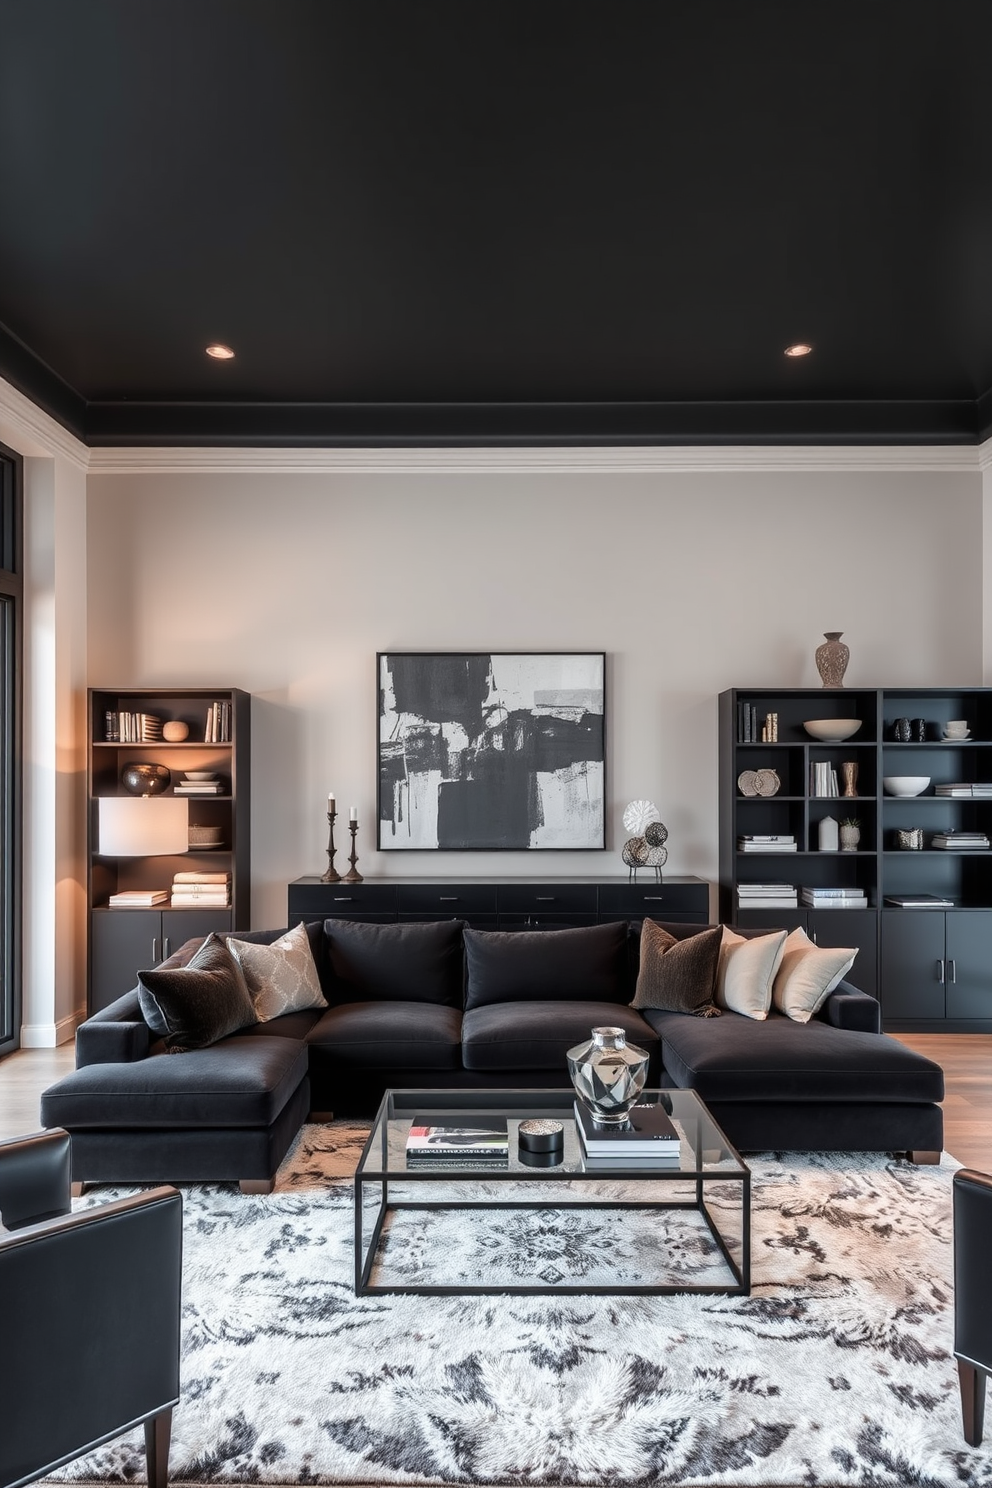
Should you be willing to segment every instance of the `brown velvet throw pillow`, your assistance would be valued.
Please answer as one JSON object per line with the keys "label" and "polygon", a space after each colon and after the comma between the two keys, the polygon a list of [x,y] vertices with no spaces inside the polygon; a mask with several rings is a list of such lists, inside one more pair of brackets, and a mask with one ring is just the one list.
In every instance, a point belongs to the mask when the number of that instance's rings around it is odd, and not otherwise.
{"label": "brown velvet throw pillow", "polygon": [[206,1047],[258,1020],[241,968],[224,943],[216,934],[211,934],[185,967],[159,968],[139,972],[139,999],[145,1019],[154,1032],[163,1033],[170,1054]]}
{"label": "brown velvet throw pillow", "polygon": [[641,931],[639,972],[632,1006],[636,1009],[654,1009],[706,1017],[719,1016],[720,1011],[713,1002],[722,937],[722,926],[717,926],[680,940],[650,919],[645,919]]}

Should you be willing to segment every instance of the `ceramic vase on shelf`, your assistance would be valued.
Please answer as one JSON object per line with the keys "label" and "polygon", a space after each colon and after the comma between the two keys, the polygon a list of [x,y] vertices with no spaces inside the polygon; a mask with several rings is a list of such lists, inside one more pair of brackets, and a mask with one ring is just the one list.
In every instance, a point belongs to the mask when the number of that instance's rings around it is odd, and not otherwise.
{"label": "ceramic vase on shelf", "polygon": [[843,680],[849,660],[850,654],[848,646],[841,641],[842,632],[825,632],[825,642],[819,646],[815,653],[815,660],[824,688],[834,689],[843,688]]}
{"label": "ceramic vase on shelf", "polygon": [[818,849],[822,852],[836,852],[839,847],[839,825],[836,819],[829,815],[820,820],[818,827]]}
{"label": "ceramic vase on shelf", "polygon": [[589,1111],[596,1124],[611,1126],[626,1124],[630,1110],[636,1103],[645,1084],[649,1061],[648,1053],[635,1045],[627,1043],[625,1030],[618,1027],[597,1027],[592,1029],[590,1040],[567,1050],[567,1061],[570,1075],[576,1094]]}
{"label": "ceramic vase on shelf", "polygon": [[848,798],[857,797],[858,763],[849,761],[841,763],[841,776],[843,783],[842,796]]}
{"label": "ceramic vase on shelf", "polygon": [[842,822],[839,828],[840,851],[849,852],[857,851],[860,841],[860,826],[855,823]]}

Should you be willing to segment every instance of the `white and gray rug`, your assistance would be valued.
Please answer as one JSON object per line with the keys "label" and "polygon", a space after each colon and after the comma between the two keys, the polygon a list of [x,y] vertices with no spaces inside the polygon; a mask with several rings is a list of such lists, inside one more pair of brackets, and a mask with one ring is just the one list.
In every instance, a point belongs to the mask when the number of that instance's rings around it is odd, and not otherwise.
{"label": "white and gray rug", "polygon": [[[864,1155],[753,1158],[753,1291],[751,1297],[430,1297],[353,1295],[352,1173],[364,1132],[338,1123],[305,1128],[272,1196],[250,1198],[222,1185],[185,1187],[183,1396],[174,1423],[171,1477],[184,1483],[570,1485],[759,1485],[854,1488],[992,1488],[992,1452],[967,1448],[962,1437],[952,1345],[951,1163],[928,1169]],[[440,1260],[453,1273],[492,1279],[564,1274],[590,1279],[639,1263],[660,1244],[657,1218],[635,1210],[622,1228],[598,1213],[549,1207],[535,1214],[507,1210],[496,1227],[470,1212],[407,1215],[391,1238],[390,1265],[421,1281]],[[128,1481],[145,1475],[140,1433],[78,1461],[58,1475],[65,1481]],[[663,1225],[676,1273],[698,1276],[716,1264],[706,1232],[672,1221]],[[112,1191],[102,1188],[82,1202],[104,1201]]]}

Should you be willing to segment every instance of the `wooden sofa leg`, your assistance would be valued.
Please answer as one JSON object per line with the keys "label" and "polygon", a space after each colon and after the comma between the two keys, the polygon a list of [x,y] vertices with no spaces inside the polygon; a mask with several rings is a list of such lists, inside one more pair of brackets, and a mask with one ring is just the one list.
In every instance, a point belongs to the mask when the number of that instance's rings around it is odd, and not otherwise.
{"label": "wooden sofa leg", "polygon": [[168,1467],[173,1409],[171,1405],[144,1423],[147,1478],[148,1488],[167,1488],[168,1480]]}
{"label": "wooden sofa leg", "polygon": [[239,1185],[240,1191],[245,1194],[269,1194],[273,1192],[275,1185],[275,1177],[263,1180],[240,1180]]}
{"label": "wooden sofa leg", "polygon": [[85,1192],[87,1186],[85,1182],[72,1182],[70,1186],[71,1198],[80,1198]]}
{"label": "wooden sofa leg", "polygon": [[959,1358],[958,1366],[964,1435],[969,1445],[977,1447],[982,1444],[983,1436],[984,1412],[986,1381],[985,1372]]}
{"label": "wooden sofa leg", "polygon": [[941,1158],[941,1151],[915,1150],[911,1150],[907,1154],[910,1162],[919,1165],[939,1165]]}
{"label": "wooden sofa leg", "polygon": [[328,1124],[334,1120],[334,1111],[310,1111],[307,1118],[309,1123],[314,1124]]}

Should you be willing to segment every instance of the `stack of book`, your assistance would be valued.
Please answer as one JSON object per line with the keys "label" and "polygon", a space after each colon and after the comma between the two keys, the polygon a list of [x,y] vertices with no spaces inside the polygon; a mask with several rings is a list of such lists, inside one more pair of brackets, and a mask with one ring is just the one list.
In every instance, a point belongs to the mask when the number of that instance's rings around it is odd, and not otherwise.
{"label": "stack of book", "polygon": [[796,886],[788,883],[738,884],[738,909],[794,909],[798,907]]}
{"label": "stack of book", "polygon": [[680,1135],[664,1107],[657,1103],[639,1104],[632,1109],[625,1126],[597,1127],[586,1108],[577,1101],[574,1107],[576,1128],[586,1169],[649,1168],[678,1167],[681,1152]]}
{"label": "stack of book", "polygon": [[738,850],[747,853],[764,853],[797,852],[797,844],[795,836],[791,834],[745,834],[738,837]]}
{"label": "stack of book", "polygon": [[738,702],[738,742],[745,743],[753,743],[759,741],[759,733],[756,707],[750,704]]}
{"label": "stack of book", "polygon": [[838,777],[836,770],[826,762],[812,762],[810,768],[810,794],[815,797],[839,797]]}
{"label": "stack of book", "polygon": [[954,907],[954,901],[947,897],[925,893],[918,894],[894,895],[886,895],[883,902],[888,906],[909,909],[938,909]]}
{"label": "stack of book", "polygon": [[972,851],[989,849],[990,845],[989,837],[983,831],[954,831],[938,832],[933,836],[931,846],[936,849],[963,851]]}
{"label": "stack of book", "polygon": [[225,908],[230,906],[230,874],[225,872],[205,872],[188,871],[175,873],[171,895],[171,908]]}
{"label": "stack of book", "polygon": [[977,783],[955,782],[935,785],[935,795],[939,797],[973,799],[992,799],[992,783],[975,782]]}
{"label": "stack of book", "polygon": [[130,891],[121,891],[111,894],[108,901],[109,906],[113,908],[148,908],[163,903],[168,902],[169,894],[167,890],[132,890]]}
{"label": "stack of book", "polygon": [[803,886],[802,891],[802,901],[805,905],[819,909],[848,909],[869,907],[865,891],[857,888],[819,887]]}
{"label": "stack of book", "polygon": [[231,705],[229,701],[218,701],[211,704],[207,711],[205,724],[204,743],[231,742]]}
{"label": "stack of book", "polygon": [[174,795],[198,796],[220,795],[224,786],[216,774],[211,774],[206,778],[202,778],[205,772],[196,772],[201,778],[190,778],[188,774],[184,774],[184,778],[174,787]]}
{"label": "stack of book", "polygon": [[141,712],[128,712],[108,710],[105,713],[105,742],[124,743],[162,742],[162,720],[156,716]]}
{"label": "stack of book", "polygon": [[509,1141],[506,1118],[496,1116],[452,1113],[418,1114],[414,1116],[406,1141],[406,1160],[408,1168],[435,1167],[467,1167],[485,1169],[506,1168],[508,1164]]}

